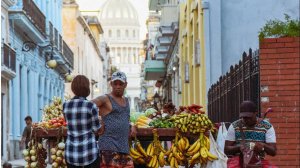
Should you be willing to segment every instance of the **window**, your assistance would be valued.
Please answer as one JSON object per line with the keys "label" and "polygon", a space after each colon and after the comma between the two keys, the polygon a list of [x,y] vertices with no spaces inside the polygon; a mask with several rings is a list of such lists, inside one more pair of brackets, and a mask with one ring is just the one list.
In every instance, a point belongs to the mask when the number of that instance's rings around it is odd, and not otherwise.
{"label": "window", "polygon": [[109,30],[109,37],[112,37],[112,30]]}
{"label": "window", "polygon": [[135,30],[133,30],[133,38],[135,38],[136,34],[135,35]]}
{"label": "window", "polygon": [[126,30],[126,38],[128,38],[129,34],[128,30]]}
{"label": "window", "polygon": [[117,30],[117,36],[119,39],[121,32],[120,34],[120,30]]}
{"label": "window", "polygon": [[3,38],[5,42],[6,38],[6,33],[7,35],[6,30],[6,21],[4,16],[2,14],[1,16],[1,34],[2,40]]}

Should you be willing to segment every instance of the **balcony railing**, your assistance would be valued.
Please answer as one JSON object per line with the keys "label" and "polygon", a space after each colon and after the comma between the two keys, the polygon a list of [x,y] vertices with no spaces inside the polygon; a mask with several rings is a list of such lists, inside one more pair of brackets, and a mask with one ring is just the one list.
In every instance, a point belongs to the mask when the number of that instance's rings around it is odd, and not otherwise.
{"label": "balcony railing", "polygon": [[63,39],[63,54],[65,58],[70,64],[70,65],[73,69],[74,61],[74,56],[72,51],[69,47],[65,42]]}
{"label": "balcony railing", "polygon": [[8,68],[12,70],[14,72],[16,72],[16,52],[8,45],[4,43],[3,44],[1,49],[2,51],[1,57],[2,55],[1,62],[2,60],[2,65],[4,65]]}
{"label": "balcony railing", "polygon": [[23,9],[27,15],[28,17],[33,23],[41,33],[45,35],[46,34],[45,27],[45,23],[46,17],[44,15],[32,0],[23,0]]}
{"label": "balcony railing", "polygon": [[63,46],[62,41],[62,37],[59,33],[59,51],[62,53]]}
{"label": "balcony railing", "polygon": [[57,29],[55,27],[54,29],[54,44],[59,50],[59,40],[58,36],[59,34]]}
{"label": "balcony railing", "polygon": [[50,21],[49,23],[49,39],[51,44],[55,43],[54,42],[53,28],[53,25]]}

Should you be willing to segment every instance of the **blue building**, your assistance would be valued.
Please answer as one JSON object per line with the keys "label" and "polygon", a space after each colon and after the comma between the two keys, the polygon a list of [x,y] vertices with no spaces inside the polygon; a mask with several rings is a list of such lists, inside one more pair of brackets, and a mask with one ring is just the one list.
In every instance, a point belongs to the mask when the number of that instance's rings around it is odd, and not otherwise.
{"label": "blue building", "polygon": [[208,90],[213,83],[217,82],[220,76],[225,74],[229,70],[230,66],[236,64],[242,57],[242,53],[250,48],[254,50],[258,49],[259,43],[258,35],[261,28],[265,25],[268,20],[275,19],[284,20],[284,14],[288,14],[292,19],[299,18],[299,0],[276,0],[278,1],[270,0],[249,0],[245,1],[229,0],[224,1],[222,0],[202,0],[202,6],[204,18],[205,45],[206,75],[206,89]]}
{"label": "blue building", "polygon": [[[41,120],[42,114],[42,108],[47,104],[49,104],[54,96],[63,98],[64,92],[65,75],[73,70],[73,53],[65,42],[62,37],[62,18],[61,14],[62,8],[62,0],[14,0],[12,5],[8,8],[8,35],[7,42],[2,42],[2,44],[10,44],[9,46],[15,53],[15,65],[12,78],[7,80],[8,93],[8,105],[6,111],[2,111],[6,118],[5,122],[6,126],[5,131],[2,131],[2,137],[8,137],[2,145],[7,147],[2,153],[9,156],[2,156],[8,160],[19,158],[19,144],[25,124],[24,118],[28,115],[32,116],[33,122],[37,122]],[[50,68],[47,64],[49,60],[56,60],[57,64],[56,68]]]}

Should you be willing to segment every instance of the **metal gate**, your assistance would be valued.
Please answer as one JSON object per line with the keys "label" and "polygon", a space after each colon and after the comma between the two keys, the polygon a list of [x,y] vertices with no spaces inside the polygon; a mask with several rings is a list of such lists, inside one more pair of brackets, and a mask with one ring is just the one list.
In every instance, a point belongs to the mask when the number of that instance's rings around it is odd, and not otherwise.
{"label": "metal gate", "polygon": [[260,116],[260,95],[259,72],[259,52],[257,49],[253,54],[250,48],[248,56],[244,51],[242,59],[238,62],[240,63],[230,67],[230,71],[223,75],[219,79],[216,83],[212,85],[208,92],[208,112],[209,118],[215,122],[233,122],[239,118],[239,107],[241,102],[245,100],[251,100],[257,104],[259,114]]}

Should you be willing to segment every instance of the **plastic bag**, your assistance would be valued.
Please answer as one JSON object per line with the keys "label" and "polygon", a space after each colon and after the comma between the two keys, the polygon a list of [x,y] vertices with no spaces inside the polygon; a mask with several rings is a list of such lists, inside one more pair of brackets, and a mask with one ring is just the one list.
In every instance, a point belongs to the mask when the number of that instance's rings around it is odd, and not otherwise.
{"label": "plastic bag", "polygon": [[225,125],[225,123],[221,123],[221,126],[219,128],[217,138],[217,143],[221,151],[224,153],[225,140],[227,135],[227,129]]}
{"label": "plastic bag", "polygon": [[210,152],[218,157],[218,160],[214,160],[213,162],[208,162],[206,166],[206,168],[226,168],[227,166],[227,162],[228,158],[219,148],[215,140],[214,139],[212,134],[210,133],[209,137],[210,141]]}

